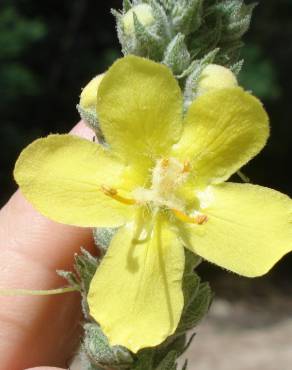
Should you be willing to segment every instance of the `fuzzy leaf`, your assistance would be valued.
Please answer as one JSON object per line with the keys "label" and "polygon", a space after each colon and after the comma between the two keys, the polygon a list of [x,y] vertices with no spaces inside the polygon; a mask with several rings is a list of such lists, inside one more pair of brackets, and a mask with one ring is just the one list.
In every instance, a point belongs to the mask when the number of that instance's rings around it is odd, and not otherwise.
{"label": "fuzzy leaf", "polygon": [[172,70],[175,75],[180,75],[183,71],[187,69],[190,63],[190,55],[188,51],[187,47],[185,43],[185,37],[183,34],[179,33],[170,43],[167,48],[164,57],[163,63],[167,65]]}
{"label": "fuzzy leaf", "polygon": [[176,363],[177,355],[176,351],[170,351],[157,367],[156,370],[176,370],[177,368],[177,367]]}
{"label": "fuzzy leaf", "polygon": [[164,358],[166,357],[169,352],[174,351],[176,352],[176,356],[177,358],[183,353],[186,346],[186,334],[183,334],[178,336],[174,335],[170,337],[163,343],[159,346],[155,352],[154,363],[154,367],[159,365]]}
{"label": "fuzzy leaf", "polygon": [[140,51],[140,56],[148,57],[150,59],[154,60],[159,61],[163,52],[163,47],[161,38],[150,31],[140,22],[136,14],[133,13],[134,24],[135,30],[135,35]]}
{"label": "fuzzy leaf", "polygon": [[205,57],[200,60],[196,61],[192,66],[192,70],[189,75],[189,76],[186,81],[185,90],[185,103],[186,109],[193,102],[196,97],[198,84],[201,75],[204,69],[208,64],[213,63],[219,51],[219,49],[215,49],[205,55]]}
{"label": "fuzzy leaf", "polygon": [[169,42],[172,38],[172,34],[169,20],[165,11],[161,5],[155,0],[150,0],[150,4],[152,8],[154,17],[156,20],[157,27],[158,31],[158,34],[165,40],[165,44]]}
{"label": "fuzzy leaf", "polygon": [[153,368],[153,360],[155,349],[147,349],[139,351],[136,357],[136,361],[133,367],[133,370],[152,370]]}
{"label": "fuzzy leaf", "polygon": [[93,362],[94,364],[102,367],[103,368],[107,366],[118,369],[126,369],[130,367],[133,362],[133,358],[129,351],[125,348],[120,346],[115,346],[111,347],[106,337],[103,333],[100,328],[97,324],[85,324],[84,327],[85,333],[85,337],[83,345],[83,348],[87,355]]}
{"label": "fuzzy leaf", "polygon": [[125,12],[129,11],[132,7],[132,5],[130,1],[131,0],[123,0],[123,11]]}
{"label": "fuzzy leaf", "polygon": [[201,257],[197,256],[196,254],[192,252],[187,249],[185,249],[185,274],[193,273],[194,269],[198,267],[198,266],[202,261]]}
{"label": "fuzzy leaf", "polygon": [[244,60],[243,59],[238,62],[234,64],[230,67],[230,69],[237,77],[241,71],[244,64]]}
{"label": "fuzzy leaf", "polygon": [[81,252],[83,252],[79,255],[75,254],[75,268],[78,274],[84,289],[86,293],[88,292],[90,283],[96,271],[98,264],[98,260],[94,257],[86,250],[82,248],[81,247]]}
{"label": "fuzzy leaf", "polygon": [[97,137],[100,142],[102,143],[104,142],[104,138],[102,133],[100,129],[99,123],[97,117],[96,112],[92,110],[88,110],[84,109],[79,105],[76,106],[78,107],[76,107],[79,113],[82,120],[93,130]]}
{"label": "fuzzy leaf", "polygon": [[187,1],[181,1],[177,2],[177,6],[174,10],[172,16],[173,14],[173,22],[174,28],[177,32],[181,32],[186,35],[193,33],[201,26],[202,22],[203,0],[191,0]]}
{"label": "fuzzy leaf", "polygon": [[104,256],[108,248],[113,237],[117,231],[117,228],[94,228],[93,231],[94,242],[101,252],[102,256]]}
{"label": "fuzzy leaf", "polygon": [[66,279],[70,286],[79,286],[79,282],[77,277],[75,273],[70,271],[58,270],[56,271],[59,276],[65,279]]}
{"label": "fuzzy leaf", "polygon": [[92,364],[92,363],[88,357],[85,352],[81,351],[79,354],[79,358],[81,363],[81,370],[103,370],[102,368],[97,366],[97,365]]}
{"label": "fuzzy leaf", "polygon": [[197,294],[200,286],[200,279],[198,275],[193,272],[184,275],[183,283],[184,303],[185,301],[184,307],[184,311],[186,311],[193,300]]}
{"label": "fuzzy leaf", "polygon": [[171,11],[172,7],[173,9],[174,3],[177,1],[175,0],[160,0],[160,1],[162,5],[165,9],[167,12]]}
{"label": "fuzzy leaf", "polygon": [[200,285],[198,293],[183,314],[176,333],[183,333],[188,330],[196,326],[198,323],[205,315],[208,311],[212,298],[212,293],[208,283],[204,283]]}

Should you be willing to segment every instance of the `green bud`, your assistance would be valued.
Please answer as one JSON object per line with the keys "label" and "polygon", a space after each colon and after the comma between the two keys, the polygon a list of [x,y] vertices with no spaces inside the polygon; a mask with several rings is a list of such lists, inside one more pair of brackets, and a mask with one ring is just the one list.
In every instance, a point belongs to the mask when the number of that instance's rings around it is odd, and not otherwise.
{"label": "green bud", "polygon": [[122,18],[122,23],[125,34],[128,35],[135,33],[134,14],[136,15],[139,21],[144,27],[151,26],[155,21],[151,6],[147,4],[140,4],[135,6],[126,13]]}

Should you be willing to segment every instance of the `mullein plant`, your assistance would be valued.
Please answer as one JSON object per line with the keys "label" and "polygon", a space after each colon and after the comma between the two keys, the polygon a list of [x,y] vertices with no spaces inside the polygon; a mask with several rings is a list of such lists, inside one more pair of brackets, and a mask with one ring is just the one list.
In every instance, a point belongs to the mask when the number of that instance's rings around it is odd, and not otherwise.
{"label": "mullein plant", "polygon": [[[84,317],[84,335],[80,349],[83,370],[114,369],[153,370],[173,370],[178,368],[177,360],[186,350],[193,339],[187,335],[207,313],[212,297],[209,285],[201,281],[195,270],[202,260],[210,261],[229,271],[248,277],[256,277],[267,273],[280,258],[292,249],[292,202],[287,196],[270,189],[246,183],[226,181],[236,172],[242,177],[240,169],[264,148],[269,135],[269,119],[260,101],[238,85],[237,76],[243,64],[240,58],[241,39],[249,27],[254,5],[247,5],[241,0],[123,0],[123,10],[113,12],[124,57],[116,61],[105,74],[94,77],[83,90],[77,107],[83,119],[93,130],[97,139],[91,142],[71,135],[52,135],[35,141],[22,152],[16,164],[14,174],[21,191],[39,212],[53,220],[67,224],[93,228],[94,239],[99,250],[99,257],[94,257],[82,249],[76,260],[74,272],[58,271],[69,283],[67,290],[80,290]],[[181,367],[187,369],[187,361]]]}

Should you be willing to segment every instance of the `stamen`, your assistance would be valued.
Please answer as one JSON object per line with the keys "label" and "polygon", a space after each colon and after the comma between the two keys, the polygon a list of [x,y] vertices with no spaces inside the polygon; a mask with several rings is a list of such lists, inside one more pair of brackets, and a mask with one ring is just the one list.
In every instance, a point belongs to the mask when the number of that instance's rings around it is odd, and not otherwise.
{"label": "stamen", "polygon": [[208,217],[205,215],[199,215],[195,217],[191,217],[180,211],[175,209],[172,209],[172,210],[176,217],[182,221],[187,223],[191,223],[199,225],[203,225],[204,224],[208,221]]}
{"label": "stamen", "polygon": [[169,159],[166,159],[166,158],[162,160],[161,165],[163,169],[166,169],[169,165]]}
{"label": "stamen", "polygon": [[182,173],[189,173],[191,170],[191,165],[189,160],[185,160],[184,163],[184,167]]}
{"label": "stamen", "polygon": [[124,204],[129,205],[135,205],[136,203],[137,202],[133,199],[124,197],[119,195],[117,190],[113,188],[103,185],[101,187],[101,191],[106,195]]}

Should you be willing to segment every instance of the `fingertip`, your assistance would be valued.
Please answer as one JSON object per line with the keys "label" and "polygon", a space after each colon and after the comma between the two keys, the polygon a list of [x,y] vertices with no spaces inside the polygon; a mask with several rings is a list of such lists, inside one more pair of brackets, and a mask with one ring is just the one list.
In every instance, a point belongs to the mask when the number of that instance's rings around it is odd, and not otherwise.
{"label": "fingertip", "polygon": [[92,129],[91,129],[86,125],[84,121],[81,120],[77,125],[73,127],[73,128],[70,132],[70,134],[74,135],[87,139],[91,140],[94,135],[95,135]]}

